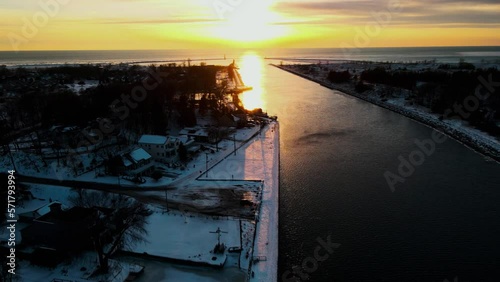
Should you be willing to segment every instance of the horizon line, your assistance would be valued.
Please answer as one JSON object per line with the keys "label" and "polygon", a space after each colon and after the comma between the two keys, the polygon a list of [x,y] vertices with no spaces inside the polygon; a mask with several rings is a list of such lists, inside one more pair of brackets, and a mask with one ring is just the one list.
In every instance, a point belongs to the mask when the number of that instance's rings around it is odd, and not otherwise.
{"label": "horizon line", "polygon": [[[224,49],[220,49],[221,51],[240,50],[254,50],[277,49],[362,49],[385,49],[408,48],[478,48],[485,47],[483,48],[491,47],[500,48],[500,45],[463,45],[465,46],[457,45],[434,45],[432,46],[383,46],[343,48],[341,47],[259,47],[251,48],[239,47]],[[177,51],[204,50],[215,50],[220,48],[196,48],[170,49],[165,49],[44,49],[22,50],[0,50],[0,52],[12,52],[16,53],[25,52],[63,52],[86,51]]]}

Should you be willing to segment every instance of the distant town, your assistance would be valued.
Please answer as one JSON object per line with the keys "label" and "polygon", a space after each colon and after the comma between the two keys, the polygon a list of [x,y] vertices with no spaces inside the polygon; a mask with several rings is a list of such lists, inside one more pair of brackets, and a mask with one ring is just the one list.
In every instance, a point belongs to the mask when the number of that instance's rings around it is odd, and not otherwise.
{"label": "distant town", "polygon": [[[216,269],[235,269],[235,281],[262,281],[268,274],[266,268],[276,272],[277,254],[278,122],[260,109],[246,109],[238,95],[253,88],[244,84],[234,62],[228,66],[192,65],[190,59],[184,64],[152,65],[66,65],[36,68],[8,68],[0,65],[0,116],[2,184],[1,193],[13,202],[1,201],[2,221],[6,227],[13,226],[11,232],[4,228],[0,236],[2,248],[2,273],[4,281],[42,281],[92,281],[131,281],[148,275],[148,268],[139,260],[158,260],[200,268],[215,277],[224,277]],[[251,265],[268,261],[265,249],[271,249],[269,265],[256,272]],[[190,272],[175,270],[164,275],[179,279]],[[264,211],[273,215],[260,223],[260,214]],[[258,236],[258,232],[275,233],[271,236]],[[263,200],[264,191],[273,197]]]}

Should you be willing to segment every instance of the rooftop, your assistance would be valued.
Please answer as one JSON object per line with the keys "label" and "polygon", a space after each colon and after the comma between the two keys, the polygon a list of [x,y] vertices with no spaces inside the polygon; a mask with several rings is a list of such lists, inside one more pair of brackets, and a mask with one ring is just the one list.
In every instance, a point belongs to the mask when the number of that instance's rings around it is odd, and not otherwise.
{"label": "rooftop", "polygon": [[57,201],[56,201],[49,203],[35,210],[26,212],[20,214],[18,215],[23,216],[35,219],[44,216],[49,213],[50,213],[52,205],[53,206],[60,205],[60,207],[62,210],[66,210],[67,208],[66,206]]}
{"label": "rooftop", "polygon": [[139,141],[139,143],[151,144],[162,145],[166,143],[167,142],[167,138],[166,136],[154,135],[142,135]]}
{"label": "rooftop", "polygon": [[37,220],[42,221],[55,223],[56,222],[72,223],[85,221],[89,217],[93,215],[94,211],[95,210],[87,208],[79,207],[73,207],[67,210],[63,210],[60,212],[50,212],[38,218]]}
{"label": "rooftop", "polygon": [[151,158],[151,155],[141,148],[138,148],[129,153],[130,157],[136,162],[139,162],[143,160],[147,160]]}

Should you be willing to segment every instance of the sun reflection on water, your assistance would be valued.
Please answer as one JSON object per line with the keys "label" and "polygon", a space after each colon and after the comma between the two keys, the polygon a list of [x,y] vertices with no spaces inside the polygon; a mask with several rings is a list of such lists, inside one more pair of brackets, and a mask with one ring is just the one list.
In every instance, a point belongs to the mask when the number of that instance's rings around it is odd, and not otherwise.
{"label": "sun reflection on water", "polygon": [[253,89],[240,94],[240,99],[246,109],[251,110],[258,108],[265,110],[265,102],[264,98],[265,92],[262,85],[264,70],[263,60],[258,54],[251,52],[252,53],[247,53],[241,57],[238,63],[239,68],[239,72],[245,85],[253,87]]}

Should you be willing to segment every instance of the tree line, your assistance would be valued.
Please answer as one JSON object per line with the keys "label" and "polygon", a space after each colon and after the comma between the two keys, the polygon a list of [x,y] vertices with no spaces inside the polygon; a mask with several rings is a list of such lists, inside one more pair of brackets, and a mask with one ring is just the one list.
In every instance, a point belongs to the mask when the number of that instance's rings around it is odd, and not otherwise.
{"label": "tree line", "polygon": [[496,135],[500,135],[500,131],[496,123],[500,118],[500,91],[492,91],[486,87],[477,88],[482,84],[479,78],[494,82],[500,82],[500,72],[497,68],[477,69],[472,65],[461,61],[457,68],[442,64],[438,69],[429,69],[418,71],[413,71],[405,69],[398,69],[394,70],[384,67],[377,67],[364,70],[358,78],[347,71],[330,71],[327,78],[332,82],[337,83],[351,82],[356,83],[356,90],[362,92],[372,88],[370,84],[381,84],[397,88],[410,90],[411,96],[406,99],[431,109],[433,113],[444,114],[449,109],[453,109],[456,104],[460,105],[478,91],[487,98],[480,101],[477,109],[465,117],[472,125]]}

